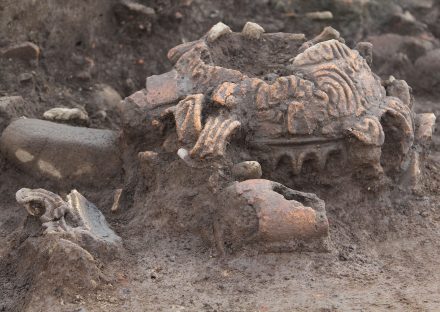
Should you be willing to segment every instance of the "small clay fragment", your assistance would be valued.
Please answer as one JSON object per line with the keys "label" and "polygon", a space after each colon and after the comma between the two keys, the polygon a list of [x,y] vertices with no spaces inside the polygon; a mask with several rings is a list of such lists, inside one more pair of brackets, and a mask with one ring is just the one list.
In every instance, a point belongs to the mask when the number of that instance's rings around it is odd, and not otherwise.
{"label": "small clay fragment", "polygon": [[127,30],[127,34],[140,33],[144,33],[142,32],[150,33],[152,29],[153,23],[156,18],[156,13],[154,9],[137,2],[129,0],[121,0],[114,6],[113,10],[117,20],[122,27]]}

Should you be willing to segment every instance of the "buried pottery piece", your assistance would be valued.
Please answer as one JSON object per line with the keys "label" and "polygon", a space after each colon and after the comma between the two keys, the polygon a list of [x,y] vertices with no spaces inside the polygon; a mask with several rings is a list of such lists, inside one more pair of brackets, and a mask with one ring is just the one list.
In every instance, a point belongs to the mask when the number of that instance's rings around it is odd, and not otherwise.
{"label": "buried pottery piece", "polygon": [[101,211],[74,189],[67,197],[66,201],[58,195],[44,189],[33,189],[23,188],[16,192],[16,199],[27,211],[29,215],[23,225],[22,231],[25,235],[26,239],[18,245],[17,249],[22,258],[32,260],[20,262],[24,273],[32,278],[36,292],[43,290],[44,295],[52,285],[57,291],[68,292],[91,291],[110,278],[102,264],[115,260],[122,252],[122,239],[111,230]]}
{"label": "buried pottery piece", "polygon": [[[259,161],[263,160],[273,169],[282,158],[288,157],[293,174],[300,175],[303,163],[310,160],[319,168],[324,168],[329,154],[340,152],[348,156],[348,162],[353,168],[368,167],[375,176],[385,171],[397,173],[406,171],[413,151],[412,147],[418,144],[414,137],[415,128],[414,119],[418,116],[413,112],[409,86],[403,81],[395,81],[384,88],[379,78],[373,74],[367,62],[358,51],[348,48],[335,30],[327,28],[318,37],[306,42],[303,36],[286,34],[262,34],[260,40],[250,42],[241,34],[227,32],[218,37],[216,24],[204,39],[174,47],[167,55],[176,66],[170,73],[149,77],[143,95],[129,97],[127,101],[134,102],[144,109],[157,126],[170,115],[174,116],[179,143],[189,151],[190,157],[197,161],[225,157],[225,149],[232,136],[240,130],[252,155]],[[266,68],[262,67],[259,75],[250,65],[255,60],[246,54],[246,50],[257,52],[257,48],[264,50],[282,40],[288,42],[286,49]],[[230,55],[243,48],[243,61],[235,64]],[[362,55],[372,55],[365,43],[362,47]],[[395,151],[392,156],[386,153],[391,149]],[[216,40],[212,40],[212,31]]]}
{"label": "buried pottery piece", "polygon": [[[276,171],[281,171],[284,179],[278,182],[289,185],[293,178],[297,184],[308,177],[304,168],[311,164],[317,181],[334,184],[328,171],[335,170],[353,179],[360,175],[379,180],[385,178],[406,188],[412,188],[417,181],[420,166],[429,145],[435,121],[434,114],[415,114],[411,88],[402,80],[392,79],[383,83],[371,70],[373,45],[363,42],[351,50],[335,29],[327,27],[316,37],[307,41],[303,34],[266,33],[256,24],[248,22],[241,33],[236,33],[220,22],[199,40],[182,44],[170,50],[167,57],[175,65],[171,71],[147,78],[146,88],[125,99],[122,111],[126,136],[147,131],[158,134],[163,146],[144,153],[157,155],[156,164],[161,157],[161,148],[164,153],[174,152],[189,167],[198,172],[213,170],[207,182],[217,207],[213,209],[217,222],[215,233],[217,244],[241,245],[253,241],[267,242],[326,237],[328,233],[328,224],[323,201],[313,194],[297,192],[276,182],[257,179],[277,177]],[[131,120],[132,110],[147,115],[143,122]],[[336,154],[337,163],[329,164]],[[161,175],[153,167],[148,171]]]}
{"label": "buried pottery piece", "polygon": [[19,204],[23,205],[30,215],[39,219],[43,229],[43,235],[58,235],[78,245],[92,253],[96,253],[101,256],[111,257],[111,254],[118,249],[121,243],[121,239],[110,228],[101,212],[83,196],[78,191],[74,190],[67,196],[67,201],[65,201],[58,195],[43,189],[34,189],[22,188],[16,192],[16,199]]}
{"label": "buried pottery piece", "polygon": [[224,244],[231,245],[241,244],[255,241],[270,242],[286,241],[298,239],[309,240],[328,236],[328,222],[325,211],[325,203],[314,194],[295,191],[275,182],[262,179],[253,179],[234,183],[223,191],[219,196],[229,199],[220,204],[219,212],[220,242],[217,242],[220,246]]}
{"label": "buried pottery piece", "polygon": [[[327,27],[317,36],[308,41],[303,34],[265,33],[262,27],[254,23],[247,23],[241,33],[234,33],[226,24],[218,23],[200,40],[182,44],[170,50],[167,56],[174,66],[170,72],[147,77],[146,88],[126,98],[121,104],[122,138],[112,131],[74,127],[33,119],[20,119],[11,123],[2,134],[0,147],[5,156],[23,170],[41,174],[54,180],[98,185],[103,182],[114,181],[124,173],[127,183],[115,193],[112,211],[117,212],[122,201],[131,200],[131,192],[136,187],[136,199],[146,206],[147,216],[161,217],[176,229],[196,230],[213,242],[221,253],[249,244],[290,248],[292,241],[322,241],[330,233],[324,201],[314,194],[293,190],[299,188],[306,189],[312,176],[314,189],[321,196],[319,185],[336,186],[343,177],[347,181],[370,180],[394,183],[408,190],[415,190],[432,136],[435,119],[434,114],[415,114],[411,89],[405,81],[392,78],[383,82],[370,70],[373,45],[360,42],[355,50],[348,47],[335,29]],[[67,202],[47,191],[26,189],[17,192],[17,199],[31,214],[39,217],[47,231],[84,232],[105,246],[112,235],[98,210],[84,208],[91,206],[79,193],[72,191]],[[138,174],[145,178],[139,185],[135,185]],[[75,226],[69,225],[68,218],[75,220]]]}

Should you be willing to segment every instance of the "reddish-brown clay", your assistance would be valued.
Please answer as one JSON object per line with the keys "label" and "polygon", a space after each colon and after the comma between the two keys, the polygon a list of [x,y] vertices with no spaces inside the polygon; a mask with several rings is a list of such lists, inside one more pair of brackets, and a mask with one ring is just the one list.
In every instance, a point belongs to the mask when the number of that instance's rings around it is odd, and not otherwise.
{"label": "reddish-brown clay", "polygon": [[219,216],[220,224],[222,228],[224,241],[243,242],[261,241],[272,242],[299,239],[308,240],[314,238],[324,237],[328,235],[328,222],[325,212],[325,203],[315,195],[292,190],[276,182],[262,179],[255,179],[234,183],[223,191],[220,196],[229,199],[221,205]]}
{"label": "reddish-brown clay", "polygon": [[[285,177],[301,177],[304,165],[312,163],[315,171],[325,179],[328,168],[355,177],[361,173],[378,180],[387,175],[400,184],[416,184],[423,152],[428,147],[435,119],[433,115],[417,115],[414,111],[411,90],[405,81],[391,78],[383,83],[371,70],[372,44],[359,42],[357,49],[350,49],[335,29],[328,27],[316,37],[306,42],[304,35],[276,33],[267,35],[260,26],[250,23],[242,33],[234,33],[225,25],[219,22],[200,40],[177,46],[169,51],[168,58],[175,66],[170,72],[147,78],[147,88],[132,95],[127,101],[143,109],[151,123],[165,138],[161,147],[164,152],[175,152],[191,168],[220,168],[224,171],[213,174],[210,179],[213,192],[223,194],[218,204],[219,223],[224,223],[232,241],[281,241],[296,238],[304,239],[325,236],[328,231],[324,205],[320,209],[289,197],[295,192],[284,187],[288,195],[276,191],[282,187],[267,180],[246,181],[227,187],[237,176],[232,165],[246,161],[259,161],[266,177],[270,177],[286,163],[288,167]],[[329,158],[336,154],[341,155],[338,164],[329,166]],[[217,224],[217,242],[221,240]]]}

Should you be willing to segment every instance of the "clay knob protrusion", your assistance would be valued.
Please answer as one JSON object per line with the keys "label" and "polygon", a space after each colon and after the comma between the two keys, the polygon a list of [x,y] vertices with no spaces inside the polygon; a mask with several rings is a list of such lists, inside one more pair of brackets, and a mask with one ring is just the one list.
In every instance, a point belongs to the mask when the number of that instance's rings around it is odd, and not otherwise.
{"label": "clay knob protrusion", "polygon": [[344,39],[340,37],[340,33],[337,30],[330,26],[326,27],[325,27],[321,33],[312,39],[304,43],[299,49],[300,53],[304,51],[310,47],[318,43],[330,40],[337,40],[343,43],[346,41]]}
{"label": "clay knob protrusion", "polygon": [[232,33],[232,31],[229,26],[221,22],[220,22],[216,24],[208,31],[207,36],[207,41],[211,43],[215,41],[222,36],[229,33]]}
{"label": "clay knob protrusion", "polygon": [[246,38],[251,39],[260,39],[261,36],[265,31],[263,27],[256,23],[251,22],[247,22],[244,26],[242,32],[241,32]]}

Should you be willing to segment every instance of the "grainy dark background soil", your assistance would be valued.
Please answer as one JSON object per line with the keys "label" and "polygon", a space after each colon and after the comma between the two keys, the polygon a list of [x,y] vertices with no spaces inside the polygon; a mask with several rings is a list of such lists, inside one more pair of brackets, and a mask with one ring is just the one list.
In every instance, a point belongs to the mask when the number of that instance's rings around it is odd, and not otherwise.
{"label": "grainy dark background soil", "polygon": [[[161,229],[162,223],[136,219],[145,208],[141,202],[115,214],[110,213],[113,189],[103,184],[99,189],[79,189],[103,211],[111,225],[124,241],[125,253],[102,269],[111,279],[95,291],[72,293],[34,290],[30,274],[20,271],[27,262],[32,269],[32,259],[10,251],[26,218],[26,211],[16,203],[14,194],[21,187],[42,187],[58,191],[57,186],[18,171],[0,155],[0,311],[360,311],[440,311],[440,178],[440,137],[435,133],[431,154],[424,168],[423,184],[415,194],[405,194],[396,189],[389,189],[378,194],[362,188],[357,192],[347,194],[343,188],[317,192],[326,202],[331,229],[331,251],[259,254],[248,250],[223,259],[216,257],[214,251],[195,236]],[[219,20],[225,23],[238,32],[248,20],[257,22],[269,32],[305,33],[309,37],[318,34],[324,26],[331,25],[340,31],[350,47],[361,40],[371,40],[374,45],[374,70],[385,79],[391,74],[410,82],[416,97],[417,112],[440,112],[439,90],[440,80],[440,2],[427,0],[335,0],[327,1],[263,0],[222,1],[208,0],[141,0],[137,2],[156,10],[154,15],[128,17],[119,13],[116,0],[0,0],[0,49],[6,49],[13,44],[29,41],[39,46],[41,53],[39,61],[24,61],[12,58],[0,58],[0,96],[21,95],[31,107],[29,117],[41,117],[44,111],[53,107],[83,107],[91,118],[89,127],[119,129],[119,120],[114,95],[98,91],[111,86],[123,98],[144,87],[146,76],[164,72],[172,68],[166,57],[167,51],[178,44],[197,39]],[[330,10],[335,17],[331,20],[315,21],[305,17],[306,12]]]}

